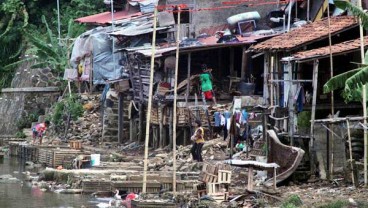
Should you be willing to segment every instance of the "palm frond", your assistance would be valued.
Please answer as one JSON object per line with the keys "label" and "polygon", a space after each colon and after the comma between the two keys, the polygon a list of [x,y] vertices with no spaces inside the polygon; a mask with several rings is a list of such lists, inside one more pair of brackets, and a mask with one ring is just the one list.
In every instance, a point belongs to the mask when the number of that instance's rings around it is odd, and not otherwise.
{"label": "palm frond", "polygon": [[325,83],[323,87],[323,91],[324,93],[328,93],[335,90],[340,88],[344,88],[344,87],[346,83],[347,79],[359,72],[362,68],[358,68],[340,74],[333,77]]}
{"label": "palm frond", "polygon": [[48,23],[44,15],[43,14],[41,18],[42,20],[42,24],[43,22],[45,26],[47,31],[47,39],[48,43],[49,43],[55,46],[57,43],[57,42],[54,37],[52,31],[49,27]]}
{"label": "palm frond", "polygon": [[25,35],[30,42],[34,45],[40,50],[41,50],[47,54],[49,56],[55,57],[59,57],[59,54],[54,51],[54,46],[50,45],[49,45],[43,41],[35,37],[27,32],[25,32]]}
{"label": "palm frond", "polygon": [[349,90],[357,88],[359,85],[363,85],[367,83],[368,79],[368,67],[362,67],[364,68],[359,68],[360,70],[355,74],[347,79],[345,85],[345,89],[343,90]]}
{"label": "palm frond", "polygon": [[30,57],[32,58],[28,58],[20,60],[16,62],[14,62],[3,67],[4,72],[5,71],[8,71],[12,69],[14,69],[12,68],[28,61],[34,60],[36,58]]}
{"label": "palm frond", "polygon": [[342,9],[346,10],[346,9],[350,11],[353,15],[358,17],[361,18],[362,22],[362,24],[366,29],[368,26],[368,16],[363,10],[349,2],[342,0],[335,0],[334,2],[335,6],[336,6]]}

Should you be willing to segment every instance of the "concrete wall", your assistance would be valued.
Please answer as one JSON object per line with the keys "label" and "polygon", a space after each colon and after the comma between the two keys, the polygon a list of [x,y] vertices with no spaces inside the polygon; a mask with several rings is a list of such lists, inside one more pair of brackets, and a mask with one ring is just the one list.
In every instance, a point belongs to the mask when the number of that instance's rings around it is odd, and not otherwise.
{"label": "concrete wall", "polygon": [[[222,25],[227,23],[226,19],[231,16],[242,13],[247,12],[253,11],[257,11],[261,14],[261,18],[265,18],[268,13],[269,12],[276,9],[276,4],[266,4],[264,5],[257,5],[246,7],[241,6],[233,8],[223,9],[219,10],[205,11],[194,12],[192,15],[193,20],[192,25],[194,30],[197,35],[202,28],[209,28],[212,26],[217,26]],[[226,6],[234,6],[232,5],[222,5],[223,0],[192,0],[197,2],[195,3],[197,9],[202,8],[210,8]],[[263,25],[264,20],[261,20],[258,25],[260,26]],[[261,2],[276,2],[273,0],[267,0]],[[239,0],[227,0],[227,2],[235,2]]]}

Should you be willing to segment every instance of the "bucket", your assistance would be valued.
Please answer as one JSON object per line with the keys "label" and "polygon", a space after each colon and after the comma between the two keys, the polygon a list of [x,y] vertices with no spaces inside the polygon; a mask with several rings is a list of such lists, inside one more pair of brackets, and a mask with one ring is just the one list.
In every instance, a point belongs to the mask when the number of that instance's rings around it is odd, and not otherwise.
{"label": "bucket", "polygon": [[100,154],[91,154],[91,166],[99,166],[100,164]]}
{"label": "bucket", "polygon": [[255,84],[254,83],[240,82],[239,82],[238,86],[238,90],[240,91],[242,95],[254,95],[255,88]]}

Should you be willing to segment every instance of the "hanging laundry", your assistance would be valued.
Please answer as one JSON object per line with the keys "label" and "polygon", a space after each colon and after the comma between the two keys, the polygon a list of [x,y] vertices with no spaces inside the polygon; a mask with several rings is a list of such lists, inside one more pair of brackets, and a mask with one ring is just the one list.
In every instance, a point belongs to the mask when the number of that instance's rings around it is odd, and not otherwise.
{"label": "hanging laundry", "polygon": [[248,112],[244,109],[243,108],[241,115],[241,120],[240,124],[243,124],[247,123],[248,117]]}
{"label": "hanging laundry", "polygon": [[226,122],[226,121],[225,117],[221,114],[220,115],[221,123],[220,124],[221,126],[225,126]]}
{"label": "hanging laundry", "polygon": [[218,127],[221,125],[221,114],[219,112],[215,112],[214,115],[215,125],[213,126]]}

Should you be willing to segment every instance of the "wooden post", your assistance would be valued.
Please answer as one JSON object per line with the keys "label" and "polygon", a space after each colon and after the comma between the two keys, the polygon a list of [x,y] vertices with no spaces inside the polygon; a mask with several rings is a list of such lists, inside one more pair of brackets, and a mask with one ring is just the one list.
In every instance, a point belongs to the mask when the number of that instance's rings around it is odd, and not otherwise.
{"label": "wooden post", "polygon": [[314,158],[314,125],[316,110],[317,91],[318,85],[318,74],[319,64],[319,60],[315,60],[314,62],[313,69],[313,91],[311,115],[311,119],[310,136],[309,147],[310,157],[311,175],[313,175],[315,171]]}
{"label": "wooden post", "polygon": [[188,105],[188,99],[190,88],[190,80],[191,64],[191,53],[188,53],[187,69],[187,82],[186,95],[185,97],[186,105],[188,108],[187,103]]}
{"label": "wooden post", "polygon": [[294,98],[293,81],[292,83],[293,78],[292,69],[292,65],[289,60],[287,66],[288,68],[289,82],[288,102],[289,120],[289,129],[288,133],[290,141],[290,145],[293,146],[294,144],[294,137],[293,139],[294,133],[294,125],[295,125],[294,121],[295,117],[294,108]]}
{"label": "wooden post", "polygon": [[264,65],[263,82],[263,95],[264,103],[262,104],[267,105],[269,103],[268,98],[269,98],[268,85],[268,71],[269,67],[268,63],[269,59],[268,61],[269,56],[268,52],[265,52],[264,57]]}
{"label": "wooden post", "polygon": [[[364,164],[364,185],[367,186],[367,163],[368,145],[367,134],[367,130],[368,129],[364,128],[364,158],[363,156]],[[367,117],[366,94],[366,83],[365,85],[364,83],[362,92],[363,94],[363,112],[364,122],[363,122],[365,127],[367,126],[367,122],[366,117]]]}
{"label": "wooden post", "polygon": [[277,181],[276,176],[277,178],[276,167],[274,167],[273,178],[273,187],[276,191],[277,188],[276,183]]}
{"label": "wooden post", "polygon": [[249,192],[253,191],[253,168],[254,167],[250,166],[248,168],[248,182],[247,187],[248,191],[251,191]]}
{"label": "wooden post", "polygon": [[274,104],[274,100],[273,98],[274,94],[273,83],[273,74],[274,62],[274,58],[275,57],[271,56],[271,60],[270,73],[270,106],[273,106]]}
{"label": "wooden post", "polygon": [[89,74],[89,86],[90,84],[89,89],[89,94],[92,94],[93,92],[93,53],[91,53],[90,60],[91,66]]}
{"label": "wooden post", "polygon": [[181,128],[183,129],[183,146],[186,146],[187,144],[188,132],[186,127]]}
{"label": "wooden post", "polygon": [[[329,0],[325,0],[327,1],[327,6],[328,24],[329,43],[330,62],[330,77],[331,79],[334,75],[333,70],[333,65],[332,46],[331,30],[330,23],[330,11],[329,6],[328,4]],[[333,178],[333,174],[334,152],[334,136],[335,135],[331,134],[331,162],[330,171],[330,177]],[[330,96],[331,102],[331,112],[332,118],[334,115],[334,91],[331,91],[331,98]],[[332,123],[330,126],[330,127],[333,131],[334,126]]]}
{"label": "wooden post", "polygon": [[124,106],[123,102],[124,100],[124,96],[122,92],[119,92],[118,97],[118,143],[122,143],[123,139],[124,123]]}
{"label": "wooden post", "polygon": [[[364,158],[363,156],[364,162],[364,185],[367,186],[368,182],[367,169],[368,149],[368,139],[367,130],[368,129],[364,128]],[[363,29],[362,20],[363,19],[359,18],[360,32],[360,46],[361,58],[362,64],[365,64],[364,51],[364,42]],[[366,86],[364,83],[362,92],[363,104],[363,115],[364,119],[363,121],[365,128],[367,125],[367,119],[366,121],[367,114],[366,101],[367,103],[366,96]],[[358,7],[361,9],[363,9],[361,0],[359,0],[358,3]]]}
{"label": "wooden post", "polygon": [[135,125],[134,124],[134,120],[131,116],[130,118],[129,123],[130,138],[130,142],[133,142],[134,141],[134,137],[136,137],[136,134],[134,132]]}
{"label": "wooden post", "polygon": [[181,10],[179,5],[178,10],[178,21],[176,39],[176,58],[175,67],[174,86],[174,92],[173,111],[173,147],[172,145],[173,151],[173,191],[174,197],[176,194],[176,140],[177,118],[177,92],[178,76],[179,58],[179,54],[180,34],[180,24]]}
{"label": "wooden post", "polygon": [[326,135],[327,141],[326,146],[327,154],[326,158],[327,162],[326,160],[327,166],[327,179],[329,180],[331,179],[330,168],[330,147],[329,149],[330,145],[330,140],[329,136],[330,134],[328,130],[326,128]]}
{"label": "wooden post", "polygon": [[150,119],[152,103],[153,81],[154,73],[155,47],[156,43],[156,37],[157,17],[157,9],[156,4],[154,8],[153,27],[152,48],[151,54],[150,73],[150,79],[149,92],[148,97],[149,95],[148,102],[147,117],[146,124],[145,141],[144,162],[144,169],[143,182],[142,193],[146,193],[147,177],[148,154],[149,134],[150,123]]}
{"label": "wooden post", "polygon": [[231,47],[229,50],[230,50],[230,58],[229,56],[230,62],[230,67],[229,65],[230,69],[230,76],[233,76],[234,72],[234,48]]}
{"label": "wooden post", "polygon": [[159,104],[158,118],[159,120],[159,135],[160,145],[159,145],[162,149],[164,146],[164,134],[163,127],[164,129],[163,122],[163,109],[162,104]]}
{"label": "wooden post", "polygon": [[247,56],[248,58],[246,51],[246,47],[242,47],[242,56],[241,71],[241,79],[244,80],[245,78],[246,71],[247,65]]}
{"label": "wooden post", "polygon": [[350,161],[351,173],[353,186],[357,187],[356,186],[354,174],[353,160],[352,155],[352,146],[351,142],[350,125],[348,118],[346,121],[347,127],[348,136],[349,150],[349,157]]}
{"label": "wooden post", "polygon": [[144,109],[143,103],[140,103],[139,106],[139,125],[138,129],[139,135],[139,140],[140,142],[144,141],[143,126]]}
{"label": "wooden post", "polygon": [[173,143],[173,112],[172,108],[169,108],[169,146],[172,147]]}

